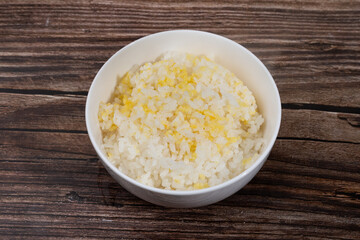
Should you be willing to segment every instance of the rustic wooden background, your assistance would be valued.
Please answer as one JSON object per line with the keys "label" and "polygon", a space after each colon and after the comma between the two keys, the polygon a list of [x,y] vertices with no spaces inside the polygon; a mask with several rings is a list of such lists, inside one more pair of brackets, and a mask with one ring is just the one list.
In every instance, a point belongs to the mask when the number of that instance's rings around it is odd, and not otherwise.
{"label": "rustic wooden background", "polygon": [[[71,239],[79,238],[172,239],[199,238],[234,239],[360,239],[360,8],[360,1],[255,1],[171,1],[57,1],[53,0],[35,1],[0,0],[0,239]],[[283,109],[283,119],[278,139],[268,161],[256,177],[242,190],[225,200],[210,206],[194,209],[168,209],[145,202],[127,192],[112,179],[99,162],[87,135],[84,118],[84,106],[88,89],[97,71],[110,56],[130,42],[149,34],[170,29],[195,29],[213,32],[228,37],[248,48],[262,60],[272,73],[280,92]]]}

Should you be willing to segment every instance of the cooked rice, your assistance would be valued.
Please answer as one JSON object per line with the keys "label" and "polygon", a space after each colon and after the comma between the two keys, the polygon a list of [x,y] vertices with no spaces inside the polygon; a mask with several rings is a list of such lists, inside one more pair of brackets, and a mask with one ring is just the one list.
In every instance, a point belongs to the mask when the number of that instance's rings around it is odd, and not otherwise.
{"label": "cooked rice", "polygon": [[262,134],[260,127],[264,120],[258,111],[255,99],[250,90],[230,71],[206,57],[183,53],[169,52],[153,63],[147,63],[136,69],[131,70],[119,79],[113,95],[109,102],[100,104],[98,115],[103,137],[103,145],[112,164],[128,176],[144,184],[162,189],[183,190],[191,190],[200,189],[220,184],[236,176],[248,168],[257,158],[263,143]]}

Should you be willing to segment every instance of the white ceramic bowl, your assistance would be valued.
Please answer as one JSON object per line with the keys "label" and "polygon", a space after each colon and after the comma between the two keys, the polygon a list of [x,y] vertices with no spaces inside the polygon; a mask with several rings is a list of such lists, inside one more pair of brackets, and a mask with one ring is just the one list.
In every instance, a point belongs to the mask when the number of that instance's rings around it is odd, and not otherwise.
{"label": "white ceramic bowl", "polygon": [[[139,39],[121,49],[106,62],[97,74],[91,85],[86,102],[86,125],[90,139],[103,164],[112,177],[123,187],[138,197],[155,204],[170,207],[197,207],[211,204],[224,199],[241,189],[252,179],[264,164],[276,139],[279,130],[281,119],[281,103],[277,87],[270,73],[260,60],[245,48],[233,41],[218,35],[205,32],[189,30],[176,30],[157,33]],[[260,111],[263,115],[265,122],[262,127],[266,145],[257,161],[249,168],[234,178],[219,185],[200,190],[186,191],[165,190],[147,186],[138,182],[124,174],[111,164],[101,146],[102,142],[97,114],[100,101],[107,101],[115,88],[117,75],[121,76],[135,64],[140,65],[146,62],[153,61],[163,53],[171,50],[188,52],[197,55],[205,54],[214,56],[216,62],[224,66],[237,75],[254,94]]]}

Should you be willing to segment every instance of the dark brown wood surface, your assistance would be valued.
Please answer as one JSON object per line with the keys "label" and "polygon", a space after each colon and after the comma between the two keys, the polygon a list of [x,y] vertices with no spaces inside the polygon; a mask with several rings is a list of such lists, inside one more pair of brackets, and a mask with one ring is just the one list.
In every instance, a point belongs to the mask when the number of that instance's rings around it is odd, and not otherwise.
{"label": "dark brown wood surface", "polygon": [[[99,1],[15,1],[0,0],[0,239],[186,239],[241,239],[360,239],[360,1],[240,1]],[[280,92],[283,108],[282,124],[278,139],[268,160],[257,176],[244,188],[229,198],[211,206],[193,209],[169,209],[153,205],[135,197],[117,184],[104,169],[94,152],[86,132],[84,116],[84,106],[88,89],[97,71],[110,56],[130,42],[149,34],[170,29],[194,29],[208,31],[228,37],[248,48],[263,61],[273,75]]]}

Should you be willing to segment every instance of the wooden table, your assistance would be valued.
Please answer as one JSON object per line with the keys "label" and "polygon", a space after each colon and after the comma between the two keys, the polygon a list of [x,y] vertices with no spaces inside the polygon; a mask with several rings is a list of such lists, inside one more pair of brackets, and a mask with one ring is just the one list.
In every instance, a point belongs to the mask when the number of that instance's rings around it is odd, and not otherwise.
{"label": "wooden table", "polygon": [[[130,1],[95,0],[91,1],[14,1],[0,0],[0,239],[72,239],[79,238],[172,239],[199,238],[234,239],[360,239],[360,1],[263,1],[255,3],[251,1],[204,1],[200,2]],[[88,138],[85,126],[84,109],[87,92],[96,73],[109,57],[130,42],[149,34],[170,29],[194,29],[208,31],[228,37],[248,48],[264,62],[274,77],[282,98],[283,114],[281,130],[270,157],[258,175],[242,190],[225,200],[210,206],[194,209],[168,209],[150,204],[128,193],[111,178],[100,163]]]}

